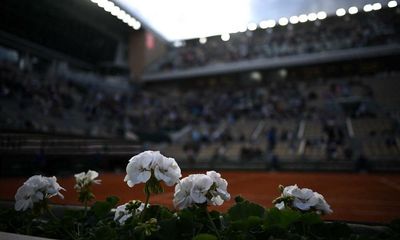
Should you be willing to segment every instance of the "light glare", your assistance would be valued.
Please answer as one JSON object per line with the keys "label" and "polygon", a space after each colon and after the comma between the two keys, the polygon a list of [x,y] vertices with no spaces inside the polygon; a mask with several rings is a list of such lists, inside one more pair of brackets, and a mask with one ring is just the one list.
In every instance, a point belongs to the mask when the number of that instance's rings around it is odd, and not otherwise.
{"label": "light glare", "polygon": [[253,31],[257,29],[257,24],[255,23],[249,23],[247,27],[248,30]]}
{"label": "light glare", "polygon": [[200,45],[201,44],[205,44],[207,42],[207,38],[203,37],[204,38],[199,38]]}
{"label": "light glare", "polygon": [[363,11],[365,12],[369,12],[373,10],[372,5],[371,4],[367,4],[363,7]]}
{"label": "light glare", "polygon": [[221,35],[221,39],[224,41],[228,41],[230,39],[230,35],[227,33]]}
{"label": "light glare", "polygon": [[392,0],[394,1],[389,1],[388,3],[388,7],[391,8],[393,8],[397,6],[397,1]]}
{"label": "light glare", "polygon": [[301,14],[299,17],[299,22],[303,23],[308,21],[308,18],[306,14]]}
{"label": "light glare", "polygon": [[379,3],[375,3],[372,5],[374,11],[375,10],[380,10],[382,7],[383,6]]}
{"label": "light glare", "polygon": [[287,25],[289,21],[288,20],[286,17],[283,17],[278,20],[279,25],[283,26]]}
{"label": "light glare", "polygon": [[326,18],[327,17],[327,13],[323,11],[321,11],[317,13],[317,18],[320,20],[322,20]]}
{"label": "light glare", "polygon": [[107,12],[116,17],[131,27],[136,30],[140,29],[141,25],[141,23],[114,4],[114,2],[106,0],[89,0],[92,2],[96,4]]}
{"label": "light glare", "polygon": [[350,7],[348,10],[349,14],[356,14],[358,12],[358,8],[354,6]]}
{"label": "light glare", "polygon": [[336,15],[340,17],[345,15],[346,14],[346,10],[344,8],[340,8],[336,10]]}
{"label": "light glare", "polygon": [[312,13],[308,14],[307,18],[308,16],[308,21],[315,21],[317,18],[317,14],[315,13]]}
{"label": "light glare", "polygon": [[293,24],[297,24],[299,22],[299,18],[296,16],[291,16],[289,19],[290,23]]}

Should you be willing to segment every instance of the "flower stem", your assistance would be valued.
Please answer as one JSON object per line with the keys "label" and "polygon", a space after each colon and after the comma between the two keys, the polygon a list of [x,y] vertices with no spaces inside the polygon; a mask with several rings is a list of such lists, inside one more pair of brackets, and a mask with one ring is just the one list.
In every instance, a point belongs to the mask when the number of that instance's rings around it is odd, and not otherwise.
{"label": "flower stem", "polygon": [[210,215],[207,209],[208,208],[204,208],[207,216],[211,224],[214,231],[217,236],[218,239],[221,240],[221,237],[217,228]]}
{"label": "flower stem", "polygon": [[88,207],[88,201],[89,200],[85,199],[84,204],[84,217],[88,216],[87,215]]}
{"label": "flower stem", "polygon": [[144,191],[146,196],[145,201],[144,209],[143,210],[140,215],[140,218],[142,221],[145,215],[145,211],[146,212],[150,197],[150,191],[148,183],[146,183],[145,187],[145,191]]}

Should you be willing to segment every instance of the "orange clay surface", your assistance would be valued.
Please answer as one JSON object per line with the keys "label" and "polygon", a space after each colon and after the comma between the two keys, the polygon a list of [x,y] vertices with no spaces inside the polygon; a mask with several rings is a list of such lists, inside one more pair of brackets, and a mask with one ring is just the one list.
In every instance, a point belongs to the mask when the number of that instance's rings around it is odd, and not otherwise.
{"label": "orange clay surface", "polygon": [[[219,207],[212,207],[217,210],[226,211],[234,202],[233,197],[238,195],[267,207],[272,207],[271,201],[279,195],[277,188],[279,184],[286,185],[297,184],[301,187],[307,187],[324,195],[334,212],[334,213],[324,218],[328,220],[341,220],[361,222],[372,222],[387,223],[396,218],[400,218],[400,174],[362,174],[340,173],[276,173],[241,171],[226,171],[220,173],[228,182],[228,190],[231,194],[232,199]],[[123,181],[125,174],[105,173],[99,173],[103,184],[92,187],[98,201],[103,200],[108,196],[113,195],[120,198],[120,203],[124,203],[130,200],[137,199],[144,201],[143,184],[136,185],[131,189]],[[0,178],[0,200],[12,200],[17,189],[27,178]],[[58,178],[60,185],[67,189],[64,201],[56,197],[51,198],[51,202],[62,204],[79,204],[74,188],[74,177]],[[165,187],[165,193],[150,197],[150,204],[162,204],[172,208],[173,187]],[[187,176],[190,172],[185,171],[182,176]]]}

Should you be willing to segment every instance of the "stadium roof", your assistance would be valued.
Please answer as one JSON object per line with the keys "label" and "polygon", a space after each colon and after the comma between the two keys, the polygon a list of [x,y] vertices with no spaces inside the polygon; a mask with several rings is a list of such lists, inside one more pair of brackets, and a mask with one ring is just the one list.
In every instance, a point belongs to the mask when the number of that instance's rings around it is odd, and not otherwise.
{"label": "stadium roof", "polygon": [[389,0],[377,0],[373,1],[369,0],[299,0],[167,0],[113,0],[115,4],[119,6],[129,14],[133,16],[148,28],[166,40],[171,42],[173,41],[191,39],[212,36],[241,31],[258,27],[267,20],[273,20],[278,21],[282,16],[288,19],[292,16],[299,16],[303,14],[317,13],[322,11],[322,16],[335,14],[337,9],[344,8],[347,13],[350,7],[357,7],[358,11],[363,11],[363,7],[368,4],[380,3],[383,8],[388,4]]}

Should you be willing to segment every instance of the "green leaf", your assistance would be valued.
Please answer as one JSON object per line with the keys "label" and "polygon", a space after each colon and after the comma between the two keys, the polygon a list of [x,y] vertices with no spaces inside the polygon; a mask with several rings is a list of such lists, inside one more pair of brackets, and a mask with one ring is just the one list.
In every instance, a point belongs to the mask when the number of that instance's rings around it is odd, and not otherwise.
{"label": "green leaf", "polygon": [[280,210],[276,208],[270,208],[266,213],[264,224],[265,227],[267,228],[272,226],[276,226],[281,227],[285,229],[295,222],[300,220],[302,216],[300,212],[288,209]]}
{"label": "green leaf", "polygon": [[111,210],[111,209],[115,207],[119,200],[117,197],[111,196],[112,197],[107,197],[106,201],[99,201],[95,202],[91,208],[97,218],[104,218]]}
{"label": "green leaf", "polygon": [[117,238],[117,234],[115,230],[109,226],[105,225],[106,226],[102,226],[96,229],[95,234],[95,239],[98,240],[110,240],[115,239]]}
{"label": "green leaf", "polygon": [[317,214],[313,212],[309,212],[311,213],[303,213],[300,218],[300,221],[306,224],[310,225],[322,223],[322,219],[321,219],[320,215]]}
{"label": "green leaf", "polygon": [[217,237],[215,235],[207,234],[200,234],[196,235],[196,236],[191,239],[193,240],[217,240]]}
{"label": "green leaf", "polygon": [[261,206],[257,204],[245,200],[239,202],[232,207],[228,210],[228,216],[232,221],[243,220],[248,218],[251,216],[263,217],[265,212],[265,209]]}
{"label": "green leaf", "polygon": [[159,226],[160,224],[160,229],[158,233],[158,238],[161,240],[173,240],[178,239],[178,235],[177,222],[176,218],[170,218],[172,219],[164,220],[160,221]]}

